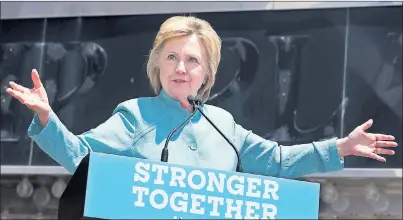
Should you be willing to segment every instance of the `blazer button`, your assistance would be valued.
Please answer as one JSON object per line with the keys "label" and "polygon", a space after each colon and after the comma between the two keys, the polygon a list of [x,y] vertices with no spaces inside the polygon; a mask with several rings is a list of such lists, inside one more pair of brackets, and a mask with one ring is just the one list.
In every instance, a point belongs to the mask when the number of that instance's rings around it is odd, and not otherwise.
{"label": "blazer button", "polygon": [[192,150],[194,151],[198,148],[194,145],[190,145],[188,147]]}

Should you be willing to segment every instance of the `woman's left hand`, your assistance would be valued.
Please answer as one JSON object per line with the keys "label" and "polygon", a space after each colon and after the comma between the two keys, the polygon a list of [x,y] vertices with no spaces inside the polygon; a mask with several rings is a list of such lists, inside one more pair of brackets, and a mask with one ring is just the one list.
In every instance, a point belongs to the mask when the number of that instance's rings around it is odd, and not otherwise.
{"label": "woman's left hand", "polygon": [[393,155],[396,153],[392,150],[388,149],[384,149],[384,147],[396,147],[397,143],[392,140],[396,139],[390,135],[380,134],[366,133],[366,130],[371,127],[373,123],[372,119],[368,120],[368,121],[354,129],[347,137],[337,140],[337,146],[339,153],[340,157],[351,155],[353,155],[371,158],[382,162],[386,162],[386,159],[379,155]]}

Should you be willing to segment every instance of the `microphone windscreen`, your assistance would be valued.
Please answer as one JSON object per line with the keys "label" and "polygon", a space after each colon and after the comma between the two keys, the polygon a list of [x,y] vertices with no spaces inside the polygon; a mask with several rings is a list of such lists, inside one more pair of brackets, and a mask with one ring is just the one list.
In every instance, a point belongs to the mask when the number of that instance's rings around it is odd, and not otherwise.
{"label": "microphone windscreen", "polygon": [[196,98],[194,96],[190,95],[187,97],[187,100],[190,102],[196,101]]}

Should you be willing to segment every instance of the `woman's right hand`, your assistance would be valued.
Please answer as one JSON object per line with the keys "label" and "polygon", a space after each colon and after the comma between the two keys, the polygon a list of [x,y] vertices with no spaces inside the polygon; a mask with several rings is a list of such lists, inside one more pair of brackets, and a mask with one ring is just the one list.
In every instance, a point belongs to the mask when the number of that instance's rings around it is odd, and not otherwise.
{"label": "woman's right hand", "polygon": [[37,70],[33,69],[31,75],[34,87],[31,89],[21,86],[14,82],[10,82],[11,88],[6,89],[7,93],[8,93],[30,109],[36,112],[41,122],[42,126],[46,125],[49,118],[51,108],[49,104],[48,97],[45,89],[43,86],[38,73]]}

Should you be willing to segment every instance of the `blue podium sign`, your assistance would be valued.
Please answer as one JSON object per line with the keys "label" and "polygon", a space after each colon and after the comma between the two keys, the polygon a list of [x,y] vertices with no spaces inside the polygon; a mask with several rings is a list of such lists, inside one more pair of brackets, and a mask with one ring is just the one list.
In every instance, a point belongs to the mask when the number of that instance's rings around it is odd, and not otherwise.
{"label": "blue podium sign", "polygon": [[84,210],[84,216],[93,218],[114,219],[133,219],[137,218],[146,219],[164,219],[195,218],[199,219],[214,218],[221,219],[225,218],[246,219],[256,218],[261,219],[318,219],[320,184],[241,173],[191,167],[128,157],[97,153],[92,153],[89,163],[86,196]]}

